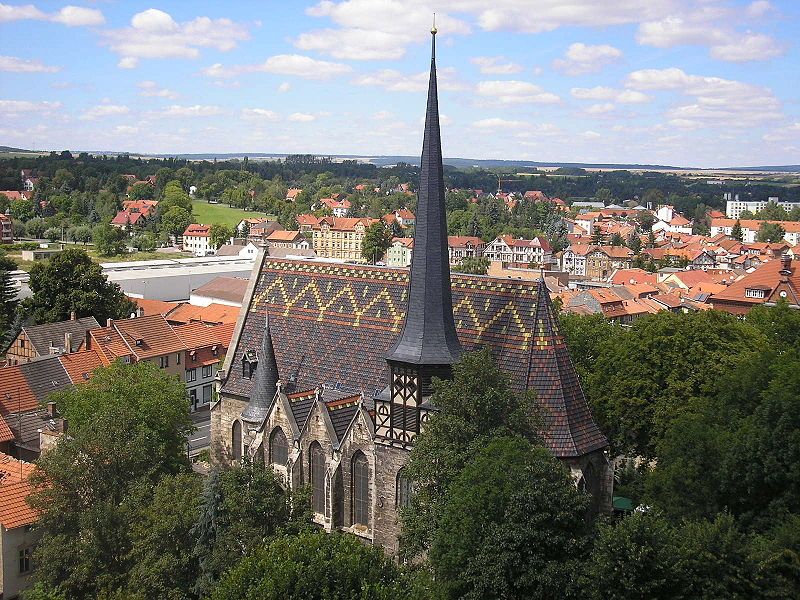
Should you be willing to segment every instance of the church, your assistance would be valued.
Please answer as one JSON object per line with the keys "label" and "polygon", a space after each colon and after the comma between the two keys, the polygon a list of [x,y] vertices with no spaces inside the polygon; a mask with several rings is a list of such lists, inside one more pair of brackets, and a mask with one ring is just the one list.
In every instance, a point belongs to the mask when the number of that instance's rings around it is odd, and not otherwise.
{"label": "church", "polygon": [[399,510],[409,502],[411,483],[403,472],[416,436],[435,410],[431,402],[431,378],[450,378],[452,366],[464,352],[488,347],[501,369],[510,375],[515,392],[534,390],[545,419],[543,438],[550,451],[571,469],[576,485],[592,494],[596,510],[610,511],[613,475],[607,456],[607,440],[593,419],[556,320],[545,283],[450,273],[435,58],[434,30],[420,177],[414,250],[410,270],[298,260],[280,260],[259,255],[219,381],[218,400],[211,409],[212,458],[217,463],[236,461],[248,455],[281,473],[290,487],[311,485],[314,520],[327,531],[345,530],[393,553],[398,551]]}

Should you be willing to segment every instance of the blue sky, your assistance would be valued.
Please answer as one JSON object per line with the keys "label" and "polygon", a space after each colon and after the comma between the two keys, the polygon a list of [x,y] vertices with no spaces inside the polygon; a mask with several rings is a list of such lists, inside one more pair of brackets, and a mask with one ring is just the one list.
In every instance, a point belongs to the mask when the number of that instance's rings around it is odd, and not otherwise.
{"label": "blue sky", "polygon": [[0,3],[0,144],[37,149],[127,150],[133,152],[296,152],[371,155],[420,153],[432,14],[437,12],[437,49],[444,152],[448,156],[556,161],[654,163],[704,167],[800,163],[800,55],[796,44],[800,27],[800,3],[793,0],[616,0],[610,3],[593,0],[324,0],[320,2],[168,1],[150,3],[99,1],[69,5],[62,2]]}

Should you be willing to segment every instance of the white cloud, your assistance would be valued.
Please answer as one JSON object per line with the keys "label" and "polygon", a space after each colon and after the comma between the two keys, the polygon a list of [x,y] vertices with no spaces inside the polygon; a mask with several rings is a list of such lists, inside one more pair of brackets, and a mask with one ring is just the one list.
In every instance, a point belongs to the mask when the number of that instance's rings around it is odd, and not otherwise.
{"label": "white cloud", "polygon": [[584,100],[602,100],[613,101],[624,104],[632,104],[649,102],[652,98],[641,92],[633,90],[620,90],[609,87],[601,86],[591,88],[571,88],[571,95],[576,98]]}
{"label": "white cloud", "polygon": [[[400,58],[404,55],[409,44],[423,42],[429,38],[427,31],[430,27],[432,11],[427,2],[395,0],[347,0],[340,2],[324,0],[305,11],[311,17],[328,18],[339,27],[315,30],[301,34],[295,41],[295,45],[303,50],[322,52],[339,59],[358,60],[391,60]],[[440,9],[437,13],[437,26],[443,34],[465,34],[471,31],[467,23],[452,17]]]}
{"label": "white cloud", "polygon": [[607,103],[602,103],[594,104],[588,107],[585,112],[590,115],[597,115],[606,114],[611,112],[615,109],[615,105],[609,102]]}
{"label": "white cloud", "polygon": [[230,65],[226,66],[219,63],[214,64],[201,71],[204,75],[214,78],[229,78],[248,73],[262,72],[299,77],[307,79],[323,80],[352,72],[352,68],[346,64],[317,60],[307,56],[294,54],[288,55],[283,54],[270,57],[264,63],[249,65]]}
{"label": "white cloud", "polygon": [[[357,85],[380,87],[392,92],[419,92],[427,90],[429,81],[429,72],[425,71],[410,75],[391,69],[385,69],[375,72],[367,73],[357,77],[352,81]],[[457,91],[465,89],[466,86],[457,79],[455,70],[451,68],[439,68],[437,72],[437,86],[439,90]]]}
{"label": "white cloud", "polygon": [[484,56],[479,56],[471,59],[472,63],[479,67],[480,72],[486,74],[513,74],[522,71],[522,66],[512,62],[506,62],[505,58],[501,56],[490,57]]}
{"label": "white cloud", "polygon": [[746,12],[749,17],[756,18],[760,17],[774,10],[774,8],[768,0],[756,0],[747,5]]}
{"label": "white cloud", "polygon": [[573,43],[568,48],[563,59],[554,59],[553,67],[567,75],[575,76],[598,71],[606,65],[615,61],[622,57],[622,51],[610,45],[588,45],[581,43]]}
{"label": "white cloud", "polygon": [[243,119],[275,122],[279,120],[279,114],[271,110],[260,108],[244,108],[241,115]]}
{"label": "white cloud", "polygon": [[721,60],[733,62],[744,62],[760,60],[766,60],[783,54],[783,50],[774,39],[769,36],[761,34],[748,34],[741,38],[730,43],[713,46],[710,51],[712,57]]}
{"label": "white cloud", "polygon": [[[669,48],[680,45],[691,45],[708,46],[712,57],[719,60],[734,62],[744,62],[770,59],[783,54],[784,50],[772,37],[764,34],[738,31],[735,26],[739,13],[714,4],[709,4],[690,12],[673,14],[659,20],[644,22],[639,27],[636,38],[638,43],[663,48]],[[771,8],[768,2],[753,2],[746,11],[753,16],[761,16]]]}
{"label": "white cloud", "polygon": [[70,27],[79,26],[96,26],[101,25],[105,22],[105,18],[99,10],[74,6],[65,6],[52,16],[51,20],[65,25]]}
{"label": "white cloud", "polygon": [[559,102],[560,98],[556,94],[544,91],[540,86],[527,82],[510,80],[512,81],[487,81],[479,82],[477,88],[477,94],[492,101],[503,105],[531,103],[550,104]]}
{"label": "white cloud", "polygon": [[250,38],[246,27],[227,18],[213,19],[206,17],[198,17],[190,21],[178,23],[166,12],[152,8],[133,15],[130,27],[103,32],[104,42],[121,57],[118,66],[122,68],[134,68],[140,59],[175,58],[196,59],[200,54],[200,48],[208,47],[223,51],[228,51],[236,47],[239,42]]}
{"label": "white cloud", "polygon": [[496,117],[492,118],[488,118],[476,121],[472,123],[472,126],[479,129],[488,129],[492,130],[503,129],[521,129],[527,127],[528,123],[518,120],[511,120]]}
{"label": "white cloud", "polygon": [[138,127],[127,125],[117,125],[113,130],[114,133],[122,135],[130,135],[138,133],[139,131]]}
{"label": "white cloud", "polygon": [[588,130],[590,131],[585,131],[582,135],[582,137],[588,140],[597,139],[601,137],[603,137],[599,133],[592,131]]}
{"label": "white cloud", "polygon": [[315,115],[306,113],[297,112],[289,115],[288,120],[294,122],[308,122],[316,120],[317,117]]}
{"label": "white cloud", "polygon": [[80,118],[82,120],[93,120],[99,118],[111,116],[116,116],[130,113],[130,108],[124,105],[105,104],[101,104],[93,107],[86,111]]}
{"label": "white cloud", "polygon": [[796,139],[800,140],[800,122],[795,122],[791,124],[772,131],[763,135],[762,140],[769,142],[776,142]]}
{"label": "white cloud", "polygon": [[219,106],[207,105],[194,105],[190,106],[174,105],[170,105],[162,110],[153,114],[153,116],[172,117],[203,117],[216,116],[224,113],[223,109]]}
{"label": "white cloud", "polygon": [[285,93],[291,90],[291,85],[287,82],[283,82],[278,86],[277,91],[280,93]]}
{"label": "white cloud", "polygon": [[39,20],[56,22],[69,26],[90,26],[103,24],[106,20],[100,10],[86,8],[67,5],[54,13],[45,13],[32,4],[20,5],[11,5],[0,3],[0,22],[7,22],[19,20]]}
{"label": "white cloud", "polygon": [[687,129],[716,125],[730,127],[748,127],[781,118],[781,103],[770,89],[738,81],[714,77],[690,75],[677,68],[647,69],[630,73],[625,86],[635,90],[669,90],[676,91],[692,99],[686,104],[679,104],[670,109],[667,114],[671,125]]}
{"label": "white cloud", "polygon": [[62,107],[60,102],[12,100],[0,100],[0,114],[7,116],[14,116],[22,114],[31,113],[48,114]]}
{"label": "white cloud", "polygon": [[48,66],[43,64],[37,60],[22,59],[17,57],[7,56],[0,56],[0,71],[5,72],[29,73],[38,72],[52,73],[60,71],[60,67],[54,66]]}
{"label": "white cloud", "polygon": [[178,93],[172,90],[165,88],[161,88],[156,82],[147,80],[149,81],[141,81],[138,85],[141,91],[138,93],[142,96],[147,97],[158,97],[162,98],[175,99],[179,97]]}

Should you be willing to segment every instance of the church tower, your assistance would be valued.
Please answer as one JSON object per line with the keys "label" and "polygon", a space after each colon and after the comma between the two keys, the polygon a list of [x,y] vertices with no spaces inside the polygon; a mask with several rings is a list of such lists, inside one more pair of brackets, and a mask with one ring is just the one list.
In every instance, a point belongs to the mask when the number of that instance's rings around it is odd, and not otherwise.
{"label": "church tower", "polygon": [[416,224],[405,320],[400,337],[386,356],[390,371],[389,388],[376,398],[376,436],[379,443],[409,447],[427,418],[430,407],[426,400],[432,394],[431,377],[450,378],[452,365],[459,357],[462,351],[457,335],[453,315],[445,204],[445,194],[439,121],[435,55],[435,27],[432,32],[432,52],[416,217]]}

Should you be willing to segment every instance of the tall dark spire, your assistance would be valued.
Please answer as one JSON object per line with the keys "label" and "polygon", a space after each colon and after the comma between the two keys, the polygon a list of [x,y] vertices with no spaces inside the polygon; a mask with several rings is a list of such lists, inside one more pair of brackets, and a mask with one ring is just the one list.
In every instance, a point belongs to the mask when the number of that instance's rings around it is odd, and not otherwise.
{"label": "tall dark spire", "polygon": [[269,325],[269,317],[267,316],[253,384],[253,389],[248,403],[241,416],[242,420],[252,423],[260,423],[266,418],[269,407],[275,395],[279,376]]}
{"label": "tall dark spire", "polygon": [[435,55],[435,26],[432,31],[432,52],[419,188],[407,310],[402,334],[386,358],[390,360],[419,365],[449,365],[456,361],[462,352],[456,332],[453,316],[445,205],[445,194],[439,121]]}

